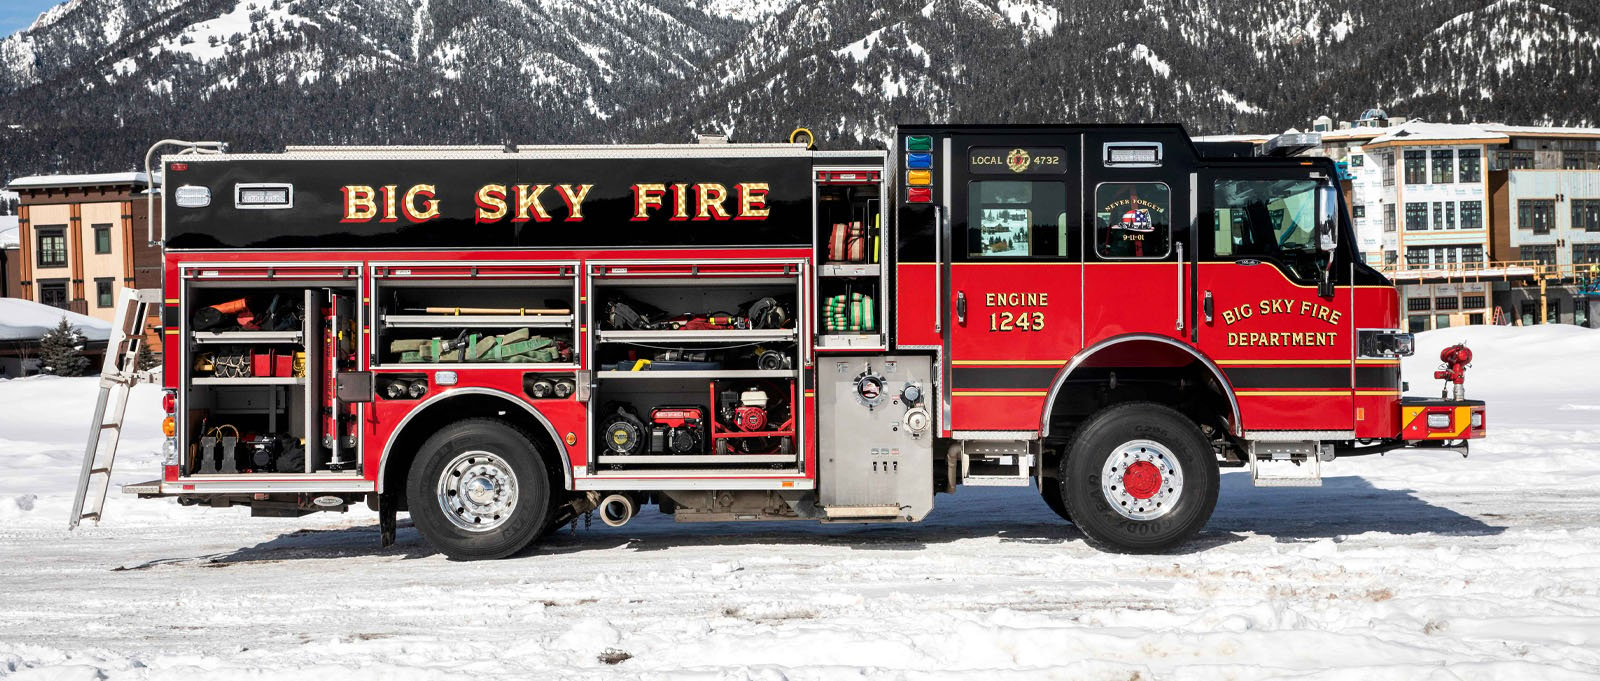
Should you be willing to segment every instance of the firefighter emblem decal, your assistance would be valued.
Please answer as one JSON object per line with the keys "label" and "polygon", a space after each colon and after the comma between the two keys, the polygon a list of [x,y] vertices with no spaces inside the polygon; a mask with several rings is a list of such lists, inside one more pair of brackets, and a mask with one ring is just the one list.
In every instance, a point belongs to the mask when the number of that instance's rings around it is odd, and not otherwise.
{"label": "firefighter emblem decal", "polygon": [[1142,208],[1131,208],[1124,213],[1118,226],[1121,229],[1126,231],[1146,233],[1154,230],[1149,211]]}
{"label": "firefighter emblem decal", "polygon": [[1029,153],[1025,150],[1020,148],[1015,148],[1006,156],[1006,165],[1013,173],[1021,173],[1026,171],[1029,167],[1031,163],[1031,158]]}

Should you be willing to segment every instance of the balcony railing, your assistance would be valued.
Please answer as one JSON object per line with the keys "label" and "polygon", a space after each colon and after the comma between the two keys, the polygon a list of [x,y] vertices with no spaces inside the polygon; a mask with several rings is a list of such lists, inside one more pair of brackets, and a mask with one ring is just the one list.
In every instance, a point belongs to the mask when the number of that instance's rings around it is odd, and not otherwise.
{"label": "balcony railing", "polygon": [[1544,263],[1534,260],[1470,262],[1421,265],[1405,263],[1387,264],[1378,267],[1379,271],[1396,282],[1445,281],[1479,281],[1489,279],[1507,281],[1514,279],[1574,280],[1593,281],[1600,277],[1600,264],[1589,263],[1571,264]]}

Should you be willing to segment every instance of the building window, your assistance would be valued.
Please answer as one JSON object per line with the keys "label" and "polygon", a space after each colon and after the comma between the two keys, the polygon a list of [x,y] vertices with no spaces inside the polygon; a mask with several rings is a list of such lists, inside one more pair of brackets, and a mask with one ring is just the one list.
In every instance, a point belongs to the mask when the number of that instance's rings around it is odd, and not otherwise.
{"label": "building window", "polygon": [[94,237],[94,246],[96,254],[109,254],[112,252],[111,229],[111,224],[97,224],[92,226]]}
{"label": "building window", "polygon": [[1377,161],[1381,167],[1382,182],[1383,186],[1395,186],[1395,167],[1393,153],[1388,151],[1377,153]]}
{"label": "building window", "polygon": [[1465,263],[1484,263],[1484,248],[1480,245],[1461,246],[1461,260]]}
{"label": "building window", "polygon": [[1560,311],[1560,298],[1549,298],[1546,302],[1546,306],[1545,323],[1552,324],[1559,323]]}
{"label": "building window", "polygon": [[1461,300],[1462,307],[1466,309],[1480,309],[1486,306],[1486,297],[1482,295],[1464,295]]}
{"label": "building window", "polygon": [[1364,219],[1366,216],[1366,206],[1363,204],[1358,204],[1352,207],[1353,217],[1357,219]]}
{"label": "building window", "polygon": [[1460,214],[1460,228],[1464,230],[1475,230],[1483,228],[1483,206],[1482,201],[1462,201],[1459,208]]}
{"label": "building window", "polygon": [[37,254],[38,268],[58,268],[67,266],[67,251],[64,228],[47,228],[38,229],[37,244],[38,256]]}
{"label": "building window", "polygon": [[1549,234],[1554,227],[1555,217],[1555,201],[1551,199],[1520,199],[1518,203],[1518,228],[1532,230],[1534,234]]}
{"label": "building window", "polygon": [[40,282],[39,289],[39,302],[45,305],[64,309],[68,307],[66,281],[51,281],[49,282]]}
{"label": "building window", "polygon": [[1582,152],[1565,152],[1563,155],[1563,169],[1568,170],[1583,170],[1587,169],[1587,161],[1586,154]]}
{"label": "building window", "polygon": [[1457,180],[1462,183],[1477,182],[1481,181],[1481,165],[1480,152],[1476,150],[1459,150],[1458,155],[1458,171]]}
{"label": "building window", "polygon": [[1396,208],[1394,204],[1386,204],[1383,206],[1384,220],[1384,232],[1396,232],[1397,227]]}
{"label": "building window", "polygon": [[1600,264],[1600,243],[1587,243],[1583,244],[1573,244],[1571,248],[1573,264],[1577,265],[1582,264]]}
{"label": "building window", "polygon": [[1496,170],[1521,170],[1534,169],[1535,165],[1534,151],[1499,151],[1496,155]]}
{"label": "building window", "polygon": [[1426,152],[1420,150],[1404,152],[1404,180],[1406,185],[1418,185],[1427,184],[1427,171]]}
{"label": "building window", "polygon": [[1454,296],[1441,296],[1434,299],[1435,309],[1441,311],[1451,311],[1459,309],[1459,299]]}
{"label": "building window", "polygon": [[1097,253],[1101,258],[1112,259],[1136,258],[1149,259],[1166,257],[1171,249],[1170,190],[1166,183],[1151,182],[1102,183],[1095,190],[1097,223],[1095,236]]}
{"label": "building window", "polygon": [[1428,298],[1424,297],[1417,297],[1407,299],[1407,310],[1412,312],[1421,311],[1428,311],[1431,309],[1430,305],[1432,301]]}
{"label": "building window", "polygon": [[1527,326],[1536,323],[1535,313],[1537,308],[1533,301],[1525,300],[1520,303],[1520,320],[1522,325]]}
{"label": "building window", "polygon": [[1521,247],[1521,256],[1523,260],[1537,261],[1540,265],[1554,265],[1557,263],[1556,256],[1556,247],[1553,245],[1526,245]]}
{"label": "building window", "polygon": [[1433,202],[1433,223],[1432,228],[1435,230],[1451,230],[1455,229],[1455,214],[1453,202]]}
{"label": "building window", "polygon": [[1600,232],[1600,199],[1572,199],[1570,203],[1571,207],[1571,228],[1575,230],[1582,230],[1594,232]]}
{"label": "building window", "polygon": [[1454,150],[1433,150],[1431,154],[1432,164],[1432,183],[1437,184],[1453,183],[1455,179],[1454,158]]}
{"label": "building window", "polygon": [[1427,330],[1428,315],[1408,315],[1407,320],[1407,330],[1413,333],[1420,333]]}
{"label": "building window", "polygon": [[1357,154],[1349,156],[1349,165],[1353,168],[1359,168],[1364,166],[1364,162],[1365,156]]}
{"label": "building window", "polygon": [[1408,247],[1406,250],[1406,260],[1408,265],[1413,266],[1426,266],[1431,264],[1431,249],[1424,247]]}
{"label": "building window", "polygon": [[1385,251],[1383,261],[1385,265],[1394,265],[1398,263],[1398,251]]}
{"label": "building window", "polygon": [[1405,226],[1407,231],[1418,231],[1427,230],[1428,226],[1428,203],[1408,202],[1405,207]]}
{"label": "building window", "polygon": [[113,285],[113,278],[95,278],[96,302],[98,308],[108,308],[114,306]]}

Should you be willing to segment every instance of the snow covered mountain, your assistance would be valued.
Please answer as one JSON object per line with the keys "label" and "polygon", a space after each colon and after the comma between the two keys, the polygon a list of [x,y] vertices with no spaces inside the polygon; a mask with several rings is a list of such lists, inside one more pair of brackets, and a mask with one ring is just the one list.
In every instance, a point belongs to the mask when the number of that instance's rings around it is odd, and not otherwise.
{"label": "snow covered mountain", "polygon": [[1180,121],[1200,132],[1283,129],[1324,113],[1347,117],[1375,103],[1394,113],[1440,121],[1486,120],[1588,124],[1598,119],[1581,94],[1600,86],[1600,9],[1590,0],[1431,0],[1378,4],[1355,0],[439,0],[70,0],[0,44],[0,178],[35,172],[119,169],[133,164],[150,141],[170,136],[229,140],[237,150],[272,149],[293,143],[463,143],[682,140],[692,130],[723,130],[745,140],[777,138],[804,124],[832,145],[880,140],[895,123],[933,121]]}

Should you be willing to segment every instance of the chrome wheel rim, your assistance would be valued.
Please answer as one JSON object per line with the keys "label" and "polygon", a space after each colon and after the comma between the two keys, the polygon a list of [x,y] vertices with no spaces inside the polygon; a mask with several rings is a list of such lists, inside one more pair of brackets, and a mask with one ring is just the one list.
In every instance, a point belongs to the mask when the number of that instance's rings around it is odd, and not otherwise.
{"label": "chrome wheel rim", "polygon": [[1169,513],[1183,492],[1183,479],[1181,469],[1176,458],[1166,446],[1152,440],[1133,440],[1114,448],[1103,465],[1101,480],[1102,491],[1109,506],[1125,518],[1141,521],[1155,520]]}
{"label": "chrome wheel rim", "polygon": [[441,475],[436,490],[438,503],[449,521],[458,528],[474,532],[485,532],[497,528],[510,518],[518,500],[517,482],[510,466],[501,456],[485,451],[475,450],[462,453],[453,459]]}

